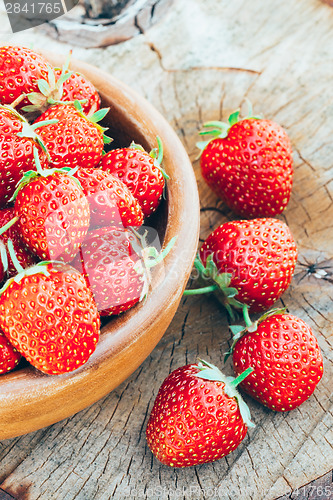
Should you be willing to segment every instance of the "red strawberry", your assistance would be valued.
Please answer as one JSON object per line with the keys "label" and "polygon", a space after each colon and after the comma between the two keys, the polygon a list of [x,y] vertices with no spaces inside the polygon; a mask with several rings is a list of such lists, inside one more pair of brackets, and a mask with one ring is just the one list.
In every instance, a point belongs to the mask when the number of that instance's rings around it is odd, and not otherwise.
{"label": "red strawberry", "polygon": [[80,252],[71,264],[85,276],[87,283],[93,294],[99,313],[104,316],[116,315],[131,308],[143,298],[148,286],[142,266],[138,263],[139,257],[133,250],[131,243],[138,243],[136,237],[130,231],[113,227],[90,231],[81,246]]}
{"label": "red strawberry", "polygon": [[100,109],[100,97],[92,83],[88,80],[82,74],[73,72],[68,70],[69,60],[62,69],[57,68],[53,69],[49,66],[47,78],[38,81],[38,92],[33,92],[28,94],[28,98],[31,104],[23,107],[23,111],[29,113],[44,113],[51,105],[58,104],[62,102],[73,102],[76,100],[81,100],[83,112],[87,115],[91,115],[95,112]]}
{"label": "red strawberry", "polygon": [[18,364],[21,358],[21,354],[17,350],[9,341],[2,331],[0,329],[0,374],[6,373],[14,369]]}
{"label": "red strawberry", "polygon": [[151,278],[149,269],[159,264],[166,256],[172,248],[175,242],[175,237],[170,241],[163,250],[158,251],[156,247],[146,245],[145,236],[141,236],[136,232],[122,228],[111,227],[90,231],[81,246],[80,252],[72,263],[85,277],[88,285],[92,291],[100,314],[104,316],[119,314],[131,308],[147,295]]}
{"label": "red strawberry", "polygon": [[76,100],[76,106],[68,104],[60,104],[53,106],[43,113],[33,124],[38,126],[38,122],[54,119],[59,121],[54,124],[35,129],[43,141],[47,149],[51,159],[51,164],[56,168],[68,167],[73,168],[77,166],[94,167],[98,164],[102,157],[102,153],[104,146],[104,142],[110,142],[111,139],[107,138],[103,133],[106,129],[96,123],[105,116],[108,110],[103,108],[88,118],[80,111],[80,104]]}
{"label": "red strawberry", "polygon": [[158,137],[159,153],[156,160],[156,149],[149,154],[143,150],[141,146],[134,144],[130,147],[113,150],[107,153],[102,159],[100,165],[102,169],[107,170],[123,181],[128,187],[140,204],[145,218],[151,215],[157,208],[161,199],[165,185],[164,177],[167,177],[160,165],[163,157],[162,143]]}
{"label": "red strawberry", "polygon": [[[231,313],[230,305],[239,308],[244,304],[249,307],[251,312],[266,310],[275,302],[289,286],[293,275],[297,258],[297,248],[292,235],[287,225],[280,220],[267,218],[248,221],[235,221],[225,223],[212,232],[203,244],[199,252],[199,256],[196,261],[196,267],[205,279],[212,279],[215,284],[206,291],[218,290],[223,303]],[[200,293],[200,289],[196,291],[187,290],[186,294]]]}
{"label": "red strawberry", "polygon": [[[203,150],[200,163],[203,177],[212,190],[236,213],[244,217],[270,217],[281,213],[289,202],[292,187],[293,167],[292,151],[289,138],[284,130],[275,122],[263,119],[249,118],[238,121],[239,111],[229,116],[229,123],[211,122],[206,124],[207,127],[213,127],[212,131],[213,139],[207,142],[197,143]],[[203,134],[210,134],[206,130]]]}
{"label": "red strawberry", "polygon": [[201,361],[200,363],[184,366],[173,371],[162,384],[154,404],[148,423],[146,431],[147,443],[152,452],[163,464],[175,467],[183,467],[196,465],[217,460],[233,451],[245,437],[248,426],[253,426],[248,409],[236,388],[237,384],[250,373],[251,369],[242,375],[238,380],[223,375],[214,365]]}
{"label": "red strawberry", "polygon": [[314,391],[323,374],[323,361],[321,352],[316,339],[310,328],[303,320],[289,314],[273,314],[263,318],[257,323],[248,327],[249,331],[243,331],[243,335],[236,343],[233,350],[233,361],[235,373],[239,374],[249,367],[253,367],[255,369],[241,385],[246,392],[266,406],[277,411],[286,411],[294,409],[304,402]]}
{"label": "red strawberry", "polygon": [[[38,80],[47,77],[48,71],[48,63],[46,59],[28,48],[15,46],[2,46],[0,50],[0,102],[3,104],[12,104],[15,100],[20,99],[22,95],[38,91]],[[16,106],[18,110],[30,102],[28,99],[24,99]]]}
{"label": "red strawberry", "polygon": [[[70,76],[63,84],[63,92],[61,97],[61,101],[65,101],[86,100],[87,102],[82,102],[82,107],[85,114],[89,116],[93,114],[100,109],[101,103],[100,97],[97,91],[91,82],[83,75],[79,73],[75,72],[70,72]],[[60,77],[62,70],[56,68],[55,72],[56,78]]]}
{"label": "red strawberry", "polygon": [[134,226],[135,227],[141,226],[143,222],[143,215],[139,203],[131,193],[125,184],[116,177],[111,174],[100,169],[86,168],[80,168],[72,175],[79,181],[86,196],[89,202],[91,218],[90,221],[91,227],[98,227],[114,225],[122,227]]}
{"label": "red strawberry", "polygon": [[[20,225],[19,221],[13,224],[13,225],[0,235],[0,239],[6,246],[9,237],[13,243],[15,254],[20,264],[24,268],[29,267],[36,263],[37,260],[35,255],[29,250],[23,241],[21,237],[20,230]],[[15,208],[7,208],[0,210],[0,228],[2,228],[8,223],[14,219],[15,215]],[[9,277],[14,276],[18,273],[12,261],[9,253],[7,248],[8,271],[7,272]]]}
{"label": "red strawberry", "polygon": [[83,276],[70,266],[47,263],[42,263],[20,273],[19,278],[8,280],[7,285],[0,298],[0,325],[7,337],[13,345],[34,367],[48,374],[59,374],[72,371],[83,365],[89,358],[94,351],[99,338],[100,319],[91,293],[86,284]]}
{"label": "red strawberry", "polygon": [[90,221],[90,214],[88,201],[77,181],[65,172],[49,170],[42,170],[39,163],[37,154],[35,149],[35,159],[38,172],[28,172],[19,187],[15,202],[15,215],[19,218],[22,238],[29,248],[33,252],[42,259],[71,261],[79,251],[79,247],[87,233]]}
{"label": "red strawberry", "polygon": [[[1,105],[0,110],[0,148],[1,152],[0,163],[0,208],[8,203],[14,192],[17,184],[25,172],[36,169],[34,160],[33,147],[36,146],[39,152],[40,160],[43,167],[47,167],[47,156],[38,142],[38,137],[32,138],[33,132],[31,129],[27,132],[28,123],[15,110]],[[28,137],[23,136],[27,133],[31,134]]]}

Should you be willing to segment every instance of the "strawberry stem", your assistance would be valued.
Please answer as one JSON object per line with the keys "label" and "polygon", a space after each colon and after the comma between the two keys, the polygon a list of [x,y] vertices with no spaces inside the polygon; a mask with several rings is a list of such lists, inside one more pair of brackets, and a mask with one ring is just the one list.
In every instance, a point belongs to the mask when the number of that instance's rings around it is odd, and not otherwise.
{"label": "strawberry stem", "polygon": [[248,305],[244,304],[243,303],[242,310],[243,316],[246,326],[246,327],[250,327],[254,324],[253,323],[249,316],[249,310]]}
{"label": "strawberry stem", "polygon": [[252,367],[248,367],[247,369],[235,378],[233,380],[229,381],[229,383],[232,387],[236,387],[249,375],[254,371],[254,368]]}
{"label": "strawberry stem", "polygon": [[176,241],[177,237],[173,237],[165,248],[159,253],[158,254],[158,250],[154,247],[149,247],[145,249],[144,250],[144,261],[145,267],[149,269],[150,268],[155,266],[164,260],[165,258],[171,250],[174,245]]}
{"label": "strawberry stem", "polygon": [[[199,273],[200,277],[206,280],[209,278],[214,283],[211,288],[207,287],[207,286],[200,289],[189,289],[184,291],[184,295],[197,295],[201,293],[219,292],[215,294],[218,299],[226,309],[232,321],[234,321],[235,316],[232,308],[238,309],[242,309],[243,305],[235,298],[239,291],[235,288],[230,286],[232,274],[228,273],[219,273],[218,269],[213,258],[213,254],[210,254],[207,258],[205,267],[201,260],[198,253],[194,263],[195,267]],[[249,320],[252,324],[250,318]]]}
{"label": "strawberry stem", "polygon": [[197,289],[188,289],[184,291],[183,295],[187,296],[194,295],[198,295],[207,293],[211,293],[219,289],[220,288],[216,285],[213,285],[209,286]]}

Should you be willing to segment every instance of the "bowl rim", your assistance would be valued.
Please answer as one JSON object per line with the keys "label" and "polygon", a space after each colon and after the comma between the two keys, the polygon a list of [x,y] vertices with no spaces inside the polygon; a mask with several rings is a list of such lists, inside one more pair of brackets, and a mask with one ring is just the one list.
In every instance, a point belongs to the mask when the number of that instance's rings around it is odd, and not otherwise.
{"label": "bowl rim", "polygon": [[[162,138],[164,149],[164,167],[171,177],[168,183],[168,210],[167,223],[163,246],[167,245],[174,236],[178,238],[164,261],[162,269],[158,272],[154,288],[150,291],[146,300],[104,326],[96,350],[86,364],[74,372],[62,375],[46,375],[29,366],[0,376],[0,440],[36,430],[68,417],[92,404],[106,395],[128,377],[147,357],[162,337],[176,311],[191,271],[197,248],[199,235],[200,215],[198,190],[191,162],[178,136],[162,115],[143,97],[134,90],[108,73],[89,64],[72,59],[71,69],[81,72],[95,85],[101,96],[102,102],[108,101],[111,90],[112,98],[111,114],[127,117],[129,125],[144,135],[150,148],[155,147],[157,134]],[[65,56],[49,53],[43,53],[55,67],[64,63]]]}

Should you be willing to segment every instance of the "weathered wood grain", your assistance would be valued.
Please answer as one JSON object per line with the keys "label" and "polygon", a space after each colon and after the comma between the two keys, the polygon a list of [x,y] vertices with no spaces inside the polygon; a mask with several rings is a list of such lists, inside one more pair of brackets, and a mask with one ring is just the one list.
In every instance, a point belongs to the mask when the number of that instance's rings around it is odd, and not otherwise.
{"label": "weathered wood grain", "polygon": [[[296,490],[328,472],[333,466],[332,436],[333,316],[332,300],[333,262],[333,153],[332,130],[333,125],[332,50],[333,9],[319,0],[270,0],[234,0],[178,0],[165,20],[129,42],[102,50],[74,49],[74,56],[103,67],[145,95],[172,123],[193,161],[201,194],[202,216],[201,239],[222,222],[234,218],[228,209],[210,192],[201,179],[195,145],[202,121],[226,117],[248,97],[257,111],[286,127],[293,143],[295,166],[295,182],[291,202],[282,217],[290,226],[299,245],[300,255],[295,279],[281,300],[290,312],[306,320],[316,333],[325,358],[324,377],[312,397],[298,409],[286,414],[276,414],[246,397],[256,424],[236,451],[218,462],[184,470],[172,470],[160,465],[147,449],[144,433],[149,413],[161,382],[171,370],[200,356],[220,365],[229,340],[226,315],[212,298],[184,298],[167,332],[151,355],[131,377],[109,396],[77,415],[42,431],[0,444],[0,487],[14,497],[32,500],[67,499],[187,499],[233,499],[271,500],[281,497],[296,499],[309,498],[327,500],[328,496],[310,496],[314,490]],[[34,33],[16,34],[9,40],[66,52],[67,47]],[[328,272],[323,277],[315,271],[321,268]],[[230,361],[224,371],[231,373]]]}
{"label": "weathered wood grain", "polygon": [[86,12],[88,16],[83,13],[83,6],[81,5],[71,11],[66,15],[41,25],[40,31],[61,41],[87,48],[96,47],[102,47],[123,42],[139,34],[143,33],[162,18],[171,7],[173,0],[132,0],[121,2],[111,2],[108,0],[97,0],[96,2],[86,2]]}

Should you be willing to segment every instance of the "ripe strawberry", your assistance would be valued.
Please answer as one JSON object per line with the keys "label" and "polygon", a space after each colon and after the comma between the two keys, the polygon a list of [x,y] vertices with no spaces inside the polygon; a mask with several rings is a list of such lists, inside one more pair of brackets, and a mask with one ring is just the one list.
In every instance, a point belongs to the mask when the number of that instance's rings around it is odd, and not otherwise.
{"label": "ripe strawberry", "polygon": [[112,150],[105,155],[100,162],[100,166],[103,170],[107,170],[123,181],[128,187],[134,196],[139,202],[145,218],[151,215],[157,208],[162,197],[165,184],[165,179],[167,176],[161,167],[163,152],[162,143],[158,137],[158,156],[156,159],[156,149],[149,154],[140,146],[134,144],[127,148]]}
{"label": "ripe strawberry", "polygon": [[110,227],[90,231],[81,246],[80,252],[72,263],[75,268],[85,276],[87,283],[93,294],[99,313],[103,316],[116,315],[129,309],[141,300],[147,291],[148,284],[142,267],[139,262],[139,257],[134,251],[131,244],[138,243],[133,233],[127,230],[114,227]]}
{"label": "ripe strawberry", "polygon": [[[283,221],[267,218],[259,219],[228,222],[223,224],[211,233],[202,246],[196,260],[196,266],[203,278],[213,280],[214,286],[208,287],[207,291],[217,290],[222,302],[231,314],[231,306],[238,308],[245,304],[253,312],[266,310],[275,302],[289,286],[293,275],[297,258],[297,248],[292,235],[287,225]],[[200,293],[200,290],[186,290],[186,294]]]}
{"label": "ripe strawberry", "polygon": [[7,337],[13,345],[34,367],[48,374],[60,374],[72,371],[83,365],[89,358],[94,351],[99,338],[100,319],[91,293],[86,284],[83,276],[70,266],[48,263],[39,263],[35,267],[24,270],[14,279],[10,279],[0,298],[0,325]]}
{"label": "ripe strawberry", "polygon": [[233,451],[245,437],[248,427],[252,425],[248,408],[235,387],[250,373],[251,369],[244,373],[237,379],[225,376],[212,364],[202,361],[197,364],[188,365],[177,369],[170,374],[163,383],[157,395],[148,423],[146,431],[147,443],[152,452],[163,464],[175,467],[183,467],[196,465],[217,460]]}
{"label": "ripe strawberry", "polygon": [[0,329],[0,375],[8,372],[14,369],[18,364],[21,358],[21,354],[17,350],[9,341],[2,331]]}
{"label": "ripe strawberry", "polygon": [[[88,118],[82,113],[80,103],[76,100],[75,105],[67,104],[60,104],[53,106],[43,113],[34,123],[37,127],[36,132],[41,138],[47,149],[50,156],[52,166],[59,168],[66,167],[72,168],[83,165],[87,168],[91,168],[97,166],[102,157],[102,153],[105,143],[112,141],[102,133],[107,129],[101,127],[97,122],[103,118],[109,109],[100,109],[93,115]],[[55,118],[59,122],[38,129],[38,122],[43,121],[50,120]]]}
{"label": "ripe strawberry", "polygon": [[316,339],[308,325],[302,320],[295,316],[288,314],[272,314],[263,318],[253,325],[248,326],[241,337],[236,343],[233,350],[233,361],[235,373],[239,374],[249,367],[253,367],[254,371],[239,385],[250,395],[271,409],[278,411],[286,411],[294,409],[304,402],[314,391],[323,374],[323,361],[321,352]]}
{"label": "ripe strawberry", "polygon": [[[83,112],[89,116],[93,114],[100,109],[101,101],[99,94],[91,82],[82,74],[75,72],[70,72],[70,76],[63,84],[63,91],[60,101],[66,101],[85,100],[87,101],[82,103]],[[58,69],[55,69],[56,79],[60,78],[62,70]]]}
{"label": "ripe strawberry", "polygon": [[205,124],[206,127],[214,127],[211,131],[206,131],[202,134],[212,134],[213,139],[209,141],[198,143],[199,147],[203,149],[200,164],[203,177],[212,190],[237,214],[247,218],[262,217],[270,217],[281,213],[289,202],[292,187],[293,169],[293,164],[291,144],[289,138],[283,128],[275,122],[263,119],[249,118],[238,121],[239,111],[229,116],[229,123],[213,122]]}
{"label": "ripe strawberry", "polygon": [[[37,259],[35,255],[30,251],[22,240],[19,221],[17,221],[4,232],[0,235],[0,239],[6,246],[9,238],[13,243],[14,249],[16,257],[22,267],[25,268],[29,267],[36,263]],[[0,211],[0,228],[2,228],[15,217],[15,208],[6,208],[1,210]],[[7,247],[6,255],[7,253],[8,266],[7,275],[10,277],[17,275],[17,271],[11,259],[9,252]]]}
{"label": "ripe strawberry", "polygon": [[[28,48],[15,46],[4,46],[0,48],[0,102],[3,104],[11,104],[25,94],[38,91],[38,80],[43,79],[48,75],[48,63],[46,59]],[[29,100],[25,97],[15,108],[20,109],[25,105],[29,104]]]}
{"label": "ripe strawberry", "polygon": [[38,155],[35,148],[35,157],[37,172],[30,171],[26,174],[18,188],[15,203],[15,215],[19,218],[22,238],[30,250],[42,259],[71,261],[79,251],[79,247],[86,235],[90,221],[90,214],[88,201],[77,181],[64,171],[42,170],[38,159]]}
{"label": "ripe strawberry", "polygon": [[146,297],[151,280],[150,269],[162,262],[175,243],[175,237],[160,252],[155,246],[147,246],[145,235],[142,236],[135,231],[116,227],[106,227],[90,231],[81,246],[80,252],[71,264],[85,276],[88,285],[92,291],[100,314],[104,316],[111,315],[116,315],[129,309]]}
{"label": "ripe strawberry", "polygon": [[80,183],[82,189],[88,200],[90,208],[90,227],[115,226],[125,227],[132,226],[137,227],[142,225],[143,221],[143,215],[139,203],[131,193],[125,184],[113,175],[98,168],[79,168],[73,175]]}
{"label": "ripe strawberry", "polygon": [[82,74],[73,72],[68,69],[69,59],[62,69],[58,68],[52,69],[49,65],[48,70],[48,75],[46,79],[38,80],[38,91],[29,93],[27,96],[31,104],[23,107],[22,111],[29,113],[36,113],[40,114],[45,112],[51,105],[58,104],[62,102],[72,103],[76,100],[81,100],[83,112],[87,115],[91,115],[100,109],[101,100],[98,93],[92,83]]}
{"label": "ripe strawberry", "polygon": [[[29,170],[35,170],[35,165],[33,151],[33,146],[38,148],[41,163],[43,167],[47,167],[47,154],[43,150],[36,135],[35,138],[32,130],[27,131],[28,123],[15,110],[5,106],[0,106],[0,148],[1,152],[0,163],[0,207],[4,206],[8,203],[14,192],[16,186],[23,174]],[[29,133],[29,137],[24,135]]]}

